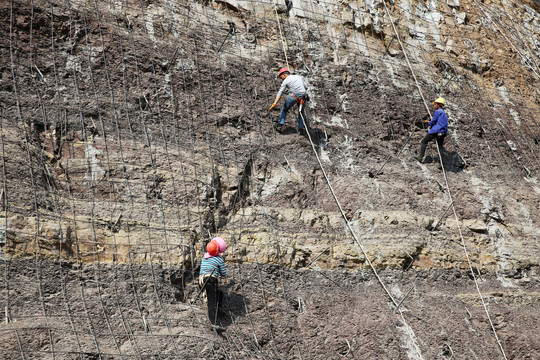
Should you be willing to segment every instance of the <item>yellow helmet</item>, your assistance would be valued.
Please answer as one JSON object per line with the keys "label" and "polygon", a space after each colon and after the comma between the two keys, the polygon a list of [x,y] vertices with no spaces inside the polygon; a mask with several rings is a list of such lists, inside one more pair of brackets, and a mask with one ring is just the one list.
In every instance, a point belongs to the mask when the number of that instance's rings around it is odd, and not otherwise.
{"label": "yellow helmet", "polygon": [[441,97],[437,98],[433,103],[433,104],[437,103],[443,105],[441,106],[445,106],[445,99]]}

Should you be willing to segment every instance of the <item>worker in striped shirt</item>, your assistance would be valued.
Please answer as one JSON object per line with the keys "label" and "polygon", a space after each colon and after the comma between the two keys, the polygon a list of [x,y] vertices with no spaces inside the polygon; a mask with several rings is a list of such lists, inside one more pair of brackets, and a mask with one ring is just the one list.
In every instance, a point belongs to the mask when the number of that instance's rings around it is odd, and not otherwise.
{"label": "worker in striped shirt", "polygon": [[223,257],[220,255],[226,250],[226,243],[222,238],[216,237],[209,242],[206,247],[207,251],[203,257],[200,268],[199,279],[199,286],[205,290],[208,304],[208,313],[209,319],[212,325],[219,327],[217,320],[217,316],[218,310],[223,303],[223,292],[219,290],[219,285],[218,280],[220,276],[227,276],[226,266]]}

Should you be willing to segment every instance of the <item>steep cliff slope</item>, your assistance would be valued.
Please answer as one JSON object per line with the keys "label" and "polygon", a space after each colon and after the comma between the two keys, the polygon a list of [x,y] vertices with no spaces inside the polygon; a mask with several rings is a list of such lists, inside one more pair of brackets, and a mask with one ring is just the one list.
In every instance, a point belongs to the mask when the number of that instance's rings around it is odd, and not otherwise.
{"label": "steep cliff slope", "polygon": [[[1,228],[4,271],[0,302],[4,310],[2,358],[253,358],[298,359],[349,358],[425,359],[437,358],[499,358],[532,359],[540,357],[540,341],[537,334],[540,299],[539,267],[540,207],[540,22],[539,5],[534,2],[451,1],[330,2],[297,0],[282,2],[224,1],[13,1],[1,3],[0,123],[2,155]],[[215,234],[228,240],[226,259],[232,276],[226,283],[225,332],[218,334],[208,329],[203,302],[197,298],[196,274],[204,245]],[[279,113],[267,111],[279,86],[275,71],[286,65],[305,78],[309,86],[308,136],[297,135],[292,112],[283,133],[272,130]],[[432,110],[431,101],[440,95],[446,99],[450,126],[441,162],[432,144],[425,164],[413,160]]]}

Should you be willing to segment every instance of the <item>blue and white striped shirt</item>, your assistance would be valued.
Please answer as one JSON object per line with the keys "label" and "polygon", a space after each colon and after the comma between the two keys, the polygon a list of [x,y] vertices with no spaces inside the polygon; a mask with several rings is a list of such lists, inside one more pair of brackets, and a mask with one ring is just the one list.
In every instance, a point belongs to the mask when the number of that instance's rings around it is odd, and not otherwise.
{"label": "blue and white striped shirt", "polygon": [[219,275],[223,276],[227,275],[225,263],[223,257],[219,256],[218,256],[208,258],[207,259],[203,258],[201,262],[200,273],[199,275],[209,275],[213,273],[216,277]]}

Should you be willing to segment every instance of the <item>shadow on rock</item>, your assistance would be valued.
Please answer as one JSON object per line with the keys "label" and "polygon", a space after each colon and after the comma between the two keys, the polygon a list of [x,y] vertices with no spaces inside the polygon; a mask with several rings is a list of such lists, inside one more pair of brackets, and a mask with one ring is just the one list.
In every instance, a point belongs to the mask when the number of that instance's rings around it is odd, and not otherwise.
{"label": "shadow on rock", "polygon": [[[309,128],[309,135],[313,143],[318,146],[322,148],[326,146],[329,141],[329,137],[323,130],[316,128]],[[305,136],[307,137],[307,133]]]}
{"label": "shadow on rock", "polygon": [[240,317],[246,315],[246,306],[250,304],[250,300],[245,297],[239,293],[236,292],[236,286],[229,287],[226,289],[221,288],[224,290],[224,304],[220,308],[218,312],[218,321],[221,327],[225,328],[232,323],[234,317]]}
{"label": "shadow on rock", "polygon": [[[445,172],[446,171],[457,173],[462,171],[466,167],[466,163],[463,159],[457,152],[453,151],[447,151],[444,147],[441,151],[442,160]],[[423,163],[427,164],[432,163],[439,163],[439,159],[437,155],[436,157],[427,156]]]}

